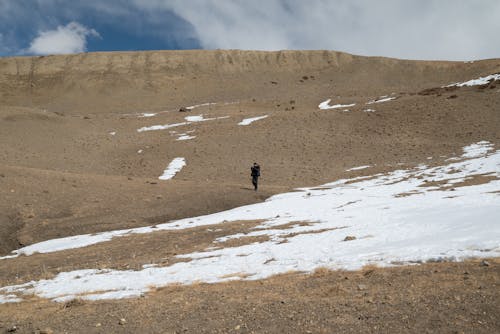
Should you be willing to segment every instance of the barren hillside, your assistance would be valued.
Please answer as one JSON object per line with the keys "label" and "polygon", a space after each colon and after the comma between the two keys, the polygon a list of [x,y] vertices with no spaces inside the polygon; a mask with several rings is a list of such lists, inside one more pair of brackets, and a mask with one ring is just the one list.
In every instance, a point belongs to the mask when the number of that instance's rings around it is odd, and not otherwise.
{"label": "barren hillside", "polygon": [[[60,274],[89,268],[139,272],[147,264],[164,267],[195,260],[195,254],[220,247],[228,249],[269,242],[292,243],[292,238],[348,229],[348,220],[311,230],[311,225],[334,217],[319,210],[316,219],[283,222],[279,236],[257,232],[269,218],[263,214],[274,201],[267,198],[308,186],[307,194],[327,196],[319,186],[336,181],[338,199],[357,189],[364,202],[352,215],[376,206],[385,207],[381,193],[363,191],[383,181],[389,186],[414,180],[423,184],[393,193],[414,211],[427,202],[409,195],[428,192],[428,198],[444,191],[458,193],[441,198],[470,198],[477,188],[478,203],[492,203],[485,212],[481,206],[467,218],[476,221],[494,220],[500,168],[496,159],[500,145],[500,58],[473,62],[415,61],[359,56],[330,51],[291,51],[269,52],[220,50],[93,53],[62,56],[0,58],[0,257],[0,288],[56,277]],[[362,272],[318,272],[310,278],[290,274],[260,281],[162,288],[140,299],[95,302],[79,300],[70,306],[46,300],[42,293],[27,294],[29,302],[8,303],[7,290],[0,290],[0,332],[16,325],[21,332],[32,332],[49,325],[56,332],[88,332],[106,330],[161,332],[160,328],[203,332],[200,319],[173,320],[158,310],[166,298],[175,295],[174,306],[195,301],[185,312],[222,318],[219,328],[215,323],[204,329],[209,332],[266,332],[273,314],[280,318],[282,331],[331,332],[332,327],[377,333],[383,317],[371,307],[363,308],[367,300]],[[374,269],[376,290],[393,299],[384,304],[389,313],[397,309],[411,318],[414,310],[422,319],[400,323],[399,331],[441,330],[448,319],[434,318],[446,308],[422,291],[429,288],[424,271],[444,272],[433,283],[444,287],[432,291],[447,300],[470,298],[481,305],[475,289],[487,289],[484,313],[471,316],[468,308],[457,310],[456,331],[493,333],[500,325],[491,315],[498,311],[498,260],[490,260],[490,266],[479,266],[479,262],[431,264],[416,268]],[[263,202],[251,217],[232,219],[222,215],[221,221],[188,227],[190,218]],[[38,243],[71,236],[77,245],[81,235],[99,236],[108,231],[115,238],[75,247],[63,246],[46,252]],[[365,309],[358,320],[369,319],[369,328],[349,318],[349,327],[325,320],[333,316],[318,310],[311,295],[331,295],[332,300],[320,299],[338,318]],[[231,312],[204,306],[226,290],[233,293]],[[259,191],[253,191],[249,178],[249,167],[256,160],[263,167]],[[491,247],[480,248],[485,256],[496,257],[500,246],[497,227],[489,230]],[[403,287],[408,274],[415,287],[411,299],[391,291],[386,282]],[[474,285],[454,281],[464,270],[479,275]],[[133,326],[117,325],[115,307],[135,321]],[[243,271],[219,275],[223,280],[253,278]],[[110,232],[160,226],[158,233]],[[289,210],[271,212],[279,220],[294,212],[291,204]],[[310,267],[290,266],[289,271],[313,271],[322,266]],[[139,323],[144,313],[151,313],[153,326]],[[350,268],[325,261],[324,266],[330,269]],[[269,286],[260,301],[258,284]],[[288,308],[285,314],[274,305],[281,301]],[[469,324],[471,319],[485,322],[484,328]],[[455,172],[464,174],[462,179],[448,182]],[[290,293],[296,283],[304,290]],[[175,169],[175,158],[186,164]],[[180,220],[177,227],[161,225]],[[345,287],[343,278],[357,282]],[[367,239],[380,237],[370,230]],[[378,224],[390,219],[381,214]],[[213,282],[201,275],[198,282]],[[249,301],[234,290],[248,294]],[[449,242],[463,240],[462,234]],[[338,295],[343,306],[333,301]],[[31,245],[35,251],[21,251]],[[346,200],[349,206],[357,200]]]}
{"label": "barren hillside", "polygon": [[247,101],[253,98],[266,101],[294,99],[303,103],[314,102],[317,95],[326,96],[333,93],[345,97],[374,96],[392,92],[416,92],[422,89],[498,72],[500,67],[497,59],[470,63],[454,62],[409,61],[386,58],[353,56],[349,54],[329,51],[286,51],[272,52],[215,50],[217,51],[176,51],[99,53],[59,56],[4,58],[0,60],[0,90],[3,103],[7,105],[47,108],[66,114],[111,113],[136,112],[141,109],[152,110],[162,109],[167,106],[194,105],[201,101]]}

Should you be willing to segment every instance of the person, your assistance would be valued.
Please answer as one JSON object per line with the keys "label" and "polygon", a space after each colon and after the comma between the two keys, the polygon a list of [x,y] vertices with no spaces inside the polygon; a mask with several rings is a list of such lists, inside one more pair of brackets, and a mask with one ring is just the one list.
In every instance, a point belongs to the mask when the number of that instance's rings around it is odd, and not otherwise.
{"label": "person", "polygon": [[252,183],[254,187],[254,190],[257,191],[258,187],[258,179],[260,176],[260,167],[255,161],[252,167],[251,166],[251,171]]}

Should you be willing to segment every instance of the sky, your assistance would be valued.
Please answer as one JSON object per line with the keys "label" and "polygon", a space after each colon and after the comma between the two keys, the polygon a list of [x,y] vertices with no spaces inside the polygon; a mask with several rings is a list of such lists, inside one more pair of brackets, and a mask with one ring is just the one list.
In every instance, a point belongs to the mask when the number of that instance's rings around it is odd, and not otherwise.
{"label": "sky", "polygon": [[11,56],[66,54],[101,51],[188,49],[228,49],[269,50],[304,49],[341,51],[365,56],[382,56],[411,59],[473,60],[491,58],[500,58],[500,0],[250,0],[87,0],[83,1],[61,0],[0,0],[0,57]]}

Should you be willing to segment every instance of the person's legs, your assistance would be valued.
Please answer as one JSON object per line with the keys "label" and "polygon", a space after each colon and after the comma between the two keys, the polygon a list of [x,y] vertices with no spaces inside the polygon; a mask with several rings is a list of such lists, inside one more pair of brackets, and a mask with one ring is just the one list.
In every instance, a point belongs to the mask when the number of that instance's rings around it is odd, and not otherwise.
{"label": "person's legs", "polygon": [[254,186],[254,190],[257,190],[258,186],[258,178],[254,176],[253,178],[252,176],[252,183]]}

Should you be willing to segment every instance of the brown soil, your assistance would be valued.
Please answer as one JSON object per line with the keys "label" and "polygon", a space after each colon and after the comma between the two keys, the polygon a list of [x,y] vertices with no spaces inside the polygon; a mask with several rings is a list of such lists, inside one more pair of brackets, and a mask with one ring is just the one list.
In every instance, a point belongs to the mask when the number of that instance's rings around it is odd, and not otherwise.
{"label": "brown soil", "polygon": [[[448,84],[500,72],[499,58],[471,63],[414,61],[359,56],[323,51],[250,52],[221,50],[83,54],[67,56],[0,58],[0,256],[28,244],[53,238],[157,224],[181,218],[206,214],[261,201],[272,195],[303,186],[316,186],[342,178],[374,174],[423,164],[438,165],[451,156],[461,155],[461,147],[484,139],[500,146],[500,90],[495,82],[484,87],[438,88]],[[498,283],[498,262],[489,267],[478,267],[477,263],[428,265],[375,271],[374,287],[362,292],[352,288],[367,278],[360,273],[331,273],[309,276],[288,275],[264,281],[166,288],[141,299],[95,303],[75,303],[66,308],[43,300],[0,307],[0,332],[15,323],[26,333],[48,325],[58,332],[126,331],[149,332],[187,331],[228,332],[240,324],[239,331],[272,332],[330,332],[331,328],[344,332],[462,331],[491,333],[499,330],[498,320],[491,318],[499,306],[493,287]],[[4,285],[51,277],[61,271],[85,268],[137,269],[148,263],[168,264],[180,260],[173,255],[220,246],[212,242],[223,234],[248,232],[257,222],[237,222],[219,227],[207,227],[126,237],[85,248],[0,261],[0,283]],[[197,123],[159,131],[137,132],[140,127],[182,122],[187,114],[229,118]],[[173,180],[159,181],[158,177],[174,157],[186,157],[187,164]],[[253,191],[249,178],[249,165],[256,160],[263,166],[259,192]],[[348,110],[318,110],[318,104],[330,97],[336,103],[357,103]],[[179,133],[194,130],[195,139],[179,142],[169,130]],[[397,100],[368,106],[365,102],[393,93]],[[270,115],[248,126],[237,126],[243,118]],[[218,103],[181,113],[179,108],[208,102]],[[253,242],[255,238],[239,238],[223,246]],[[477,177],[453,187],[488,181],[485,177]],[[345,171],[360,164],[373,166],[359,171]],[[137,117],[142,112],[160,112],[156,117]],[[463,280],[463,271],[476,272],[471,279]],[[116,322],[122,317],[128,318],[125,327]],[[366,302],[364,294],[369,292],[374,302]],[[386,295],[395,300],[381,305]],[[482,288],[468,284],[477,281]],[[375,112],[362,111],[370,106]]]}

